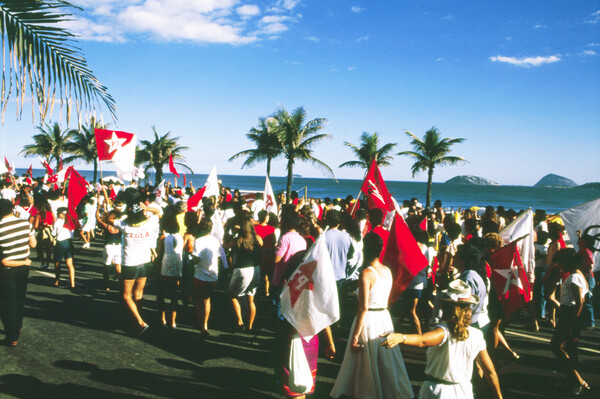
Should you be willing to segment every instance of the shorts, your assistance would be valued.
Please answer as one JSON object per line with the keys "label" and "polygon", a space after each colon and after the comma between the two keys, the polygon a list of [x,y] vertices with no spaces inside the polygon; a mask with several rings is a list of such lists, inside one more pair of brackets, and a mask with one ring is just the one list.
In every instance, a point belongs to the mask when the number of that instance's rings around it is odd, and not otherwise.
{"label": "shorts", "polygon": [[104,250],[104,254],[105,262],[104,264],[108,266],[114,264],[119,266],[122,262],[122,244],[106,244]]}
{"label": "shorts", "polygon": [[260,266],[256,266],[252,267],[237,268],[233,269],[232,275],[228,289],[230,294],[234,297],[249,296],[254,296],[260,283]]}
{"label": "shorts", "polygon": [[146,264],[136,266],[122,266],[121,271],[121,275],[122,279],[127,280],[134,280],[140,278],[147,278]]}
{"label": "shorts", "polygon": [[64,259],[73,259],[73,245],[71,239],[60,241],[56,241],[54,248],[54,262],[59,262]]}
{"label": "shorts", "polygon": [[406,289],[401,296],[401,299],[407,299],[405,300],[413,299],[417,299],[421,298],[423,290],[421,289]]}
{"label": "shorts", "polygon": [[199,299],[207,299],[211,297],[213,291],[217,284],[216,280],[212,282],[208,281],[204,281],[194,278],[193,280],[194,294],[198,295]]}
{"label": "shorts", "polygon": [[96,220],[93,216],[92,218],[87,218],[84,222],[82,229],[83,232],[90,232],[95,229],[96,225]]}

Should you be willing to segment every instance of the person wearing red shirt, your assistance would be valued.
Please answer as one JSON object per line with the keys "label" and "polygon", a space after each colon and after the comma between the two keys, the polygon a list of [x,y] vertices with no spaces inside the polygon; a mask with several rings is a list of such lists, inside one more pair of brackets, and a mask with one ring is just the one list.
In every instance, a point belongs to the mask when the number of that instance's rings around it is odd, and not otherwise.
{"label": "person wearing red shirt", "polygon": [[254,226],[256,233],[263,240],[263,245],[261,248],[262,252],[262,256],[260,264],[261,273],[263,277],[265,293],[266,296],[269,296],[269,281],[273,273],[274,267],[275,251],[276,241],[275,228],[268,224],[269,220],[269,212],[262,210],[258,214],[258,218],[259,224]]}
{"label": "person wearing red shirt", "polygon": [[371,231],[377,234],[382,238],[383,242],[383,246],[382,251],[380,255],[380,259],[383,259],[383,255],[384,255],[389,235],[389,231],[383,227],[382,222],[383,224],[383,219],[384,215],[382,210],[378,208],[373,208],[368,211],[368,221],[372,227]]}

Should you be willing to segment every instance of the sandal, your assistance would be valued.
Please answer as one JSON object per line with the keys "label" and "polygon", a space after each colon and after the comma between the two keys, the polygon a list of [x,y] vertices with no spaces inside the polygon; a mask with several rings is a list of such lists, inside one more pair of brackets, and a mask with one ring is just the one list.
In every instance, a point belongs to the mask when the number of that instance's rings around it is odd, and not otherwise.
{"label": "sandal", "polygon": [[576,396],[578,396],[584,392],[582,391],[586,391],[591,389],[589,385],[585,381],[580,385],[572,388],[571,392]]}

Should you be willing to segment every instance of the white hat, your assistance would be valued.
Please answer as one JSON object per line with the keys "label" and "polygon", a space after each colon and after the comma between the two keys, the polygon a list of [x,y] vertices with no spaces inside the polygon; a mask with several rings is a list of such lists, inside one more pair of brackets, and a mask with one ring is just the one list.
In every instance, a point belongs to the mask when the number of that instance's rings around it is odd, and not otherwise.
{"label": "white hat", "polygon": [[445,301],[466,304],[478,304],[479,300],[478,296],[471,294],[471,288],[468,284],[461,280],[457,279],[449,283],[449,285],[447,289],[441,291],[440,300]]}

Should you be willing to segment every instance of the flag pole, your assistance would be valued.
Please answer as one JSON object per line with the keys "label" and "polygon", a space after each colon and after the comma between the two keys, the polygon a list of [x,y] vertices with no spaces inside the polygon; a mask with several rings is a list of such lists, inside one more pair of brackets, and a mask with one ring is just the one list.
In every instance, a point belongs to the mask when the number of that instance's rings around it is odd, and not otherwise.
{"label": "flag pole", "polygon": [[[102,184],[104,183],[102,170],[101,166],[101,162],[102,161],[98,160],[98,168],[100,173]],[[95,181],[94,184],[96,183]]]}

